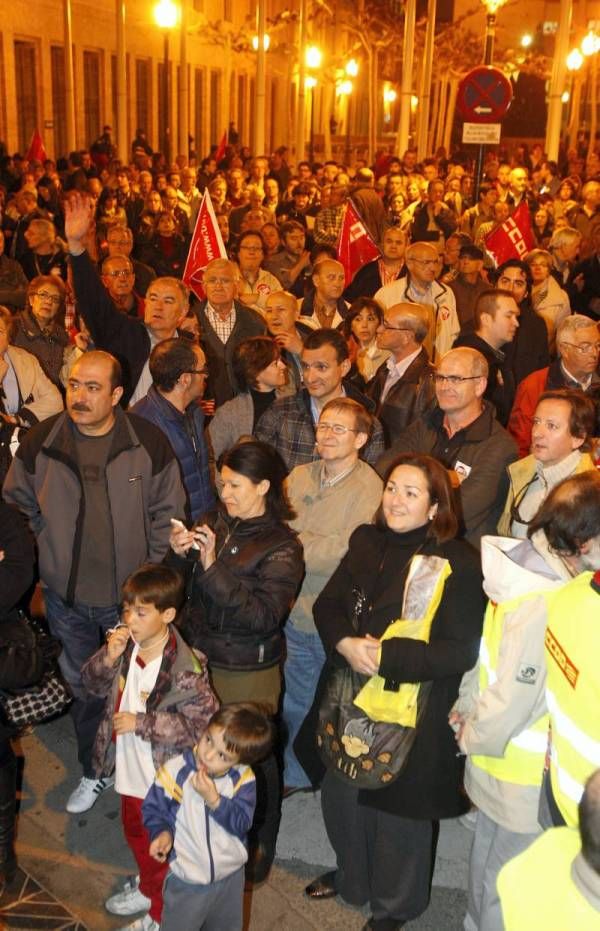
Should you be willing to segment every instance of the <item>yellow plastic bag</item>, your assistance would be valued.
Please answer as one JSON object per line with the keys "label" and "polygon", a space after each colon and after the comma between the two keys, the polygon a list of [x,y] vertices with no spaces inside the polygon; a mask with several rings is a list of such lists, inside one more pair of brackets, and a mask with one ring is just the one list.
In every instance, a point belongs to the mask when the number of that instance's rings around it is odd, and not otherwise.
{"label": "yellow plastic bag", "polygon": [[[391,623],[381,638],[382,641],[392,638],[405,638],[429,642],[432,624],[441,600],[446,580],[452,572],[449,562],[441,557],[418,555],[412,558],[404,593],[402,618]],[[420,683],[403,683],[397,691],[385,691],[385,679],[378,675],[373,675],[354,699],[354,704],[363,710],[372,721],[399,724],[410,727],[416,727]]]}

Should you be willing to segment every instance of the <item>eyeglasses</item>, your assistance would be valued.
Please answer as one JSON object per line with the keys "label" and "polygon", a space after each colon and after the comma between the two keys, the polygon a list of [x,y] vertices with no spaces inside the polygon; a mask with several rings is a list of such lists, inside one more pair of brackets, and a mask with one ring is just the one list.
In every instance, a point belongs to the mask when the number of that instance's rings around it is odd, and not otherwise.
{"label": "eyeglasses", "polygon": [[381,326],[386,330],[392,330],[406,332],[414,332],[410,328],[393,326],[387,322],[384,318],[381,322]]}
{"label": "eyeglasses", "polygon": [[446,383],[453,387],[458,387],[464,382],[471,380],[475,380],[484,377],[480,375],[472,376],[446,375],[439,373],[435,373],[431,376],[437,386]]}
{"label": "eyeglasses", "polygon": [[331,432],[335,435],[341,436],[346,434],[348,432],[359,432],[354,428],[350,428],[340,424],[331,424],[327,422],[321,422],[317,424],[315,429],[317,433],[322,432]]}
{"label": "eyeglasses", "polygon": [[584,343],[580,345],[573,344],[565,341],[561,341],[560,345],[565,345],[570,347],[574,349],[578,354],[582,355],[591,354],[600,354],[600,343]]}
{"label": "eyeglasses", "polygon": [[434,267],[438,265],[442,261],[438,258],[434,259],[421,259],[414,257],[407,257],[407,261],[413,262],[426,267]]}
{"label": "eyeglasses", "polygon": [[61,302],[61,297],[57,295],[53,295],[49,293],[44,291],[34,292],[32,296],[38,297],[42,300],[46,300],[53,304],[58,306]]}
{"label": "eyeglasses", "polygon": [[105,272],[103,276],[115,279],[119,278],[123,279],[127,278],[133,274],[133,272],[127,269],[123,269],[110,272]]}

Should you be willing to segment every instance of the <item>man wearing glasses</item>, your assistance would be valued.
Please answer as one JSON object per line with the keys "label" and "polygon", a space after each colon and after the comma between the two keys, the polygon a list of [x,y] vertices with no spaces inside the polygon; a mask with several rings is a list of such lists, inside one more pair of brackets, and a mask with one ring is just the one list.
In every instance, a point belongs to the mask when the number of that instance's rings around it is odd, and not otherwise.
{"label": "man wearing glasses", "polygon": [[368,394],[376,403],[376,415],[380,420],[384,429],[386,446],[391,446],[406,427],[418,417],[431,405],[433,398],[433,385],[432,376],[435,371],[422,344],[428,332],[428,313],[420,304],[400,303],[385,310],[382,322],[378,327],[376,340],[378,348],[390,351],[392,355],[379,367],[367,389]]}
{"label": "man wearing glasses", "polygon": [[294,740],[312,704],[318,679],[325,660],[325,653],[315,626],[312,613],[313,604],[346,551],[351,534],[360,524],[371,522],[381,499],[382,483],[376,472],[358,456],[369,439],[374,420],[363,406],[350,398],[339,397],[324,404],[315,431],[318,460],[294,468],[288,477],[287,490],[290,503],[297,516],[289,524],[298,534],[304,549],[305,578],[285,628],[287,650],[284,669],[285,687],[283,719],[288,733],[284,755],[284,797],[309,786],[309,779],[296,757],[293,747]]}
{"label": "man wearing glasses", "polygon": [[515,442],[498,422],[492,405],[483,398],[487,386],[488,366],[482,354],[473,348],[462,347],[450,351],[443,356],[433,376],[437,405],[412,423],[377,463],[377,471],[383,476],[395,456],[408,452],[432,455],[449,470],[456,493],[456,502],[465,538],[477,547],[483,535],[495,532],[508,490],[507,466],[517,458]]}
{"label": "man wearing glasses", "polygon": [[400,303],[410,302],[420,304],[427,308],[429,319],[428,332],[424,342],[429,355],[434,361],[450,349],[460,330],[454,294],[451,289],[436,279],[442,268],[441,258],[437,248],[431,242],[417,242],[408,247],[405,254],[405,260],[408,271],[406,276],[382,287],[373,296],[385,309]]}
{"label": "man wearing glasses", "polygon": [[156,278],[156,274],[151,267],[131,257],[133,246],[133,233],[127,226],[112,226],[107,233],[107,243],[108,257],[123,256],[129,259],[132,265],[135,278],[132,290],[141,298],[145,297],[146,293],[151,282]]}
{"label": "man wearing glasses", "polygon": [[600,377],[597,372],[600,355],[600,335],[597,324],[584,315],[573,314],[562,321],[557,330],[556,343],[559,357],[548,366],[531,373],[518,387],[507,428],[517,442],[520,457],[528,455],[530,449],[533,415],[540,397],[544,391],[565,388],[580,389],[594,401],[596,412],[596,422],[594,435],[598,435],[600,428]]}
{"label": "man wearing glasses", "polygon": [[102,264],[101,279],[113,302],[119,311],[133,317],[144,318],[144,299],[134,291],[135,275],[130,259],[123,255],[116,255],[106,258]]}

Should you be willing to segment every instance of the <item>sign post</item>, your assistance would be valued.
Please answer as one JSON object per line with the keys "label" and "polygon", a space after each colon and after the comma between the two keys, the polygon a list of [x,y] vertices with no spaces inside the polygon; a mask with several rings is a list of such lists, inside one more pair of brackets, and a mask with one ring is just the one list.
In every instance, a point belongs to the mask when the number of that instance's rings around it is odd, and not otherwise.
{"label": "sign post", "polygon": [[457,107],[465,122],[463,126],[463,142],[479,142],[475,184],[475,201],[477,204],[483,169],[483,161],[486,144],[498,144],[500,136],[501,120],[509,109],[513,95],[512,85],[506,76],[499,70],[488,66],[479,66],[468,73],[459,84],[457,99]]}

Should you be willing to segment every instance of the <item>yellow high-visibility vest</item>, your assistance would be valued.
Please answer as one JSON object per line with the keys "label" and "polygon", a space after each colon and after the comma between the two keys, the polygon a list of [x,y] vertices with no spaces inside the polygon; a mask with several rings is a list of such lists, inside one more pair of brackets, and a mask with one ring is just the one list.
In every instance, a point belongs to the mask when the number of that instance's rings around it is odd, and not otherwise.
{"label": "yellow high-visibility vest", "polygon": [[548,596],[549,614],[545,640],[547,664],[547,702],[550,714],[552,741],[550,771],[552,791],[558,807],[567,825],[574,826],[578,823],[578,805],[587,779],[600,765],[600,589],[591,572],[585,572]]}
{"label": "yellow high-visibility vest", "polygon": [[548,830],[523,852],[505,865],[500,872],[497,883],[505,931],[520,931],[524,929],[550,931],[600,931],[600,914],[578,889],[571,876],[571,865],[582,847],[577,829],[561,827]]}
{"label": "yellow high-visibility vest", "polygon": [[[497,757],[474,754],[469,758],[472,764],[499,780],[525,786],[537,786],[541,784],[544,768],[544,760],[548,746],[549,716],[545,714],[510,740],[506,746],[504,756]],[[496,670],[498,662],[506,614],[514,611],[520,604],[537,596],[531,592],[499,604],[489,601],[486,611],[480,648],[479,663],[479,689],[480,695],[496,681]]]}

